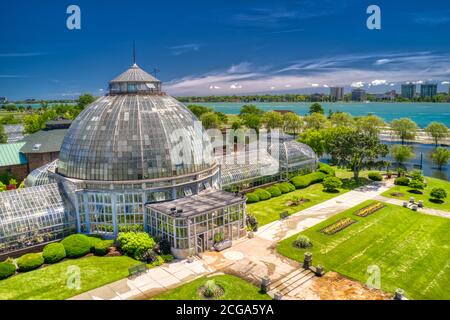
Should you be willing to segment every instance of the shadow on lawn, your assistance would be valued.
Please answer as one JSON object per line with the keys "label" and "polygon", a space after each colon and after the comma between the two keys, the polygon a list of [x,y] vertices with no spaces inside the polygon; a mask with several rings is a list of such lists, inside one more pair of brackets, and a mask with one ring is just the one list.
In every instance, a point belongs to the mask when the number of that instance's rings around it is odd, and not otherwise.
{"label": "shadow on lawn", "polygon": [[366,178],[361,177],[357,180],[356,180],[352,178],[342,179],[342,181],[343,183],[341,188],[347,190],[352,190],[359,187],[364,186],[374,181],[372,181]]}

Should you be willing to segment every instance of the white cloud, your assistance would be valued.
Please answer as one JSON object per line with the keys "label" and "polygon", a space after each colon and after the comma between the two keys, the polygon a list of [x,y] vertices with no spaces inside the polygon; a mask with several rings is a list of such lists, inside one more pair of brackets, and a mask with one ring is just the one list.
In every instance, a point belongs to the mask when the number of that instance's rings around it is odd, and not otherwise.
{"label": "white cloud", "polygon": [[292,86],[290,84],[286,84],[285,86],[286,88],[290,88]]}
{"label": "white cloud", "polygon": [[211,85],[210,84],[209,89],[213,90],[214,89],[219,89],[222,87],[215,85]]}
{"label": "white cloud", "polygon": [[422,84],[425,82],[421,80],[418,81],[412,82],[414,84]]}
{"label": "white cloud", "polygon": [[176,56],[189,52],[195,51],[199,51],[200,47],[198,44],[194,43],[189,43],[191,44],[186,44],[169,47],[169,48],[172,52],[172,54]]}
{"label": "white cloud", "polygon": [[383,65],[388,63],[392,61],[389,59],[378,59],[377,61],[376,59],[375,65]]}
{"label": "white cloud", "polygon": [[351,87],[355,88],[359,88],[364,87],[364,82],[359,81],[357,82],[353,82],[351,85]]}
{"label": "white cloud", "polygon": [[443,85],[450,84],[450,81],[444,81],[440,83]]}
{"label": "white cloud", "polygon": [[322,86],[325,88],[329,88],[329,86],[325,84],[325,85]]}
{"label": "white cloud", "polygon": [[386,80],[373,80],[371,83],[371,85],[375,86],[382,85],[386,85],[388,84]]}
{"label": "white cloud", "polygon": [[227,72],[232,74],[237,73],[244,73],[249,72],[251,64],[252,63],[246,62],[242,62],[236,65],[233,65],[229,68]]}
{"label": "white cloud", "polygon": [[319,84],[315,83],[312,83],[311,86],[314,87],[319,87]]}
{"label": "white cloud", "polygon": [[237,84],[239,83],[235,83],[229,86],[231,87],[229,88],[234,89],[241,89],[242,87],[242,85]]}

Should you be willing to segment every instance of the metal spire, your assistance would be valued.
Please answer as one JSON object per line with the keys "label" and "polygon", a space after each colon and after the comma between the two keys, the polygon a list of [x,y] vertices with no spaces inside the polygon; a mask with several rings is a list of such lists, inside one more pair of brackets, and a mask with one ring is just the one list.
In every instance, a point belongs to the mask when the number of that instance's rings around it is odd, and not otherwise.
{"label": "metal spire", "polygon": [[136,61],[135,50],[135,41],[133,41],[133,65],[136,65]]}

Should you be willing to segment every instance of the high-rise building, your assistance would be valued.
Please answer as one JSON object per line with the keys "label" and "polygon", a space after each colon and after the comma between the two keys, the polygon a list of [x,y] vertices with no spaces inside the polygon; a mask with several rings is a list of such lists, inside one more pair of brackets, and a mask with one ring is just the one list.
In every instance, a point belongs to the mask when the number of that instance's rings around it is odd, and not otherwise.
{"label": "high-rise building", "polygon": [[366,92],[365,90],[360,88],[357,88],[352,90],[352,97],[351,95],[352,101],[362,101],[366,100]]}
{"label": "high-rise building", "polygon": [[331,101],[339,101],[343,99],[344,93],[344,87],[330,87],[330,95]]}
{"label": "high-rise building", "polygon": [[433,97],[437,95],[437,84],[435,83],[425,83],[421,85],[420,93],[421,97]]}
{"label": "high-rise building", "polygon": [[0,97],[0,103],[2,103],[3,104],[8,102],[8,99],[5,97]]}
{"label": "high-rise building", "polygon": [[416,85],[413,83],[406,83],[401,85],[401,96],[404,98],[408,99],[412,99],[415,97],[416,89]]}

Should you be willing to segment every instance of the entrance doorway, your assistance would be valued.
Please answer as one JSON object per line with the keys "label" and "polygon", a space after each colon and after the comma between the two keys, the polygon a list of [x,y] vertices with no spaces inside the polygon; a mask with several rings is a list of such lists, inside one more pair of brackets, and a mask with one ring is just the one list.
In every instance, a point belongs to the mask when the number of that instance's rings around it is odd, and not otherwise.
{"label": "entrance doorway", "polygon": [[206,248],[205,235],[204,233],[197,236],[196,250],[196,253],[200,253],[204,252]]}

